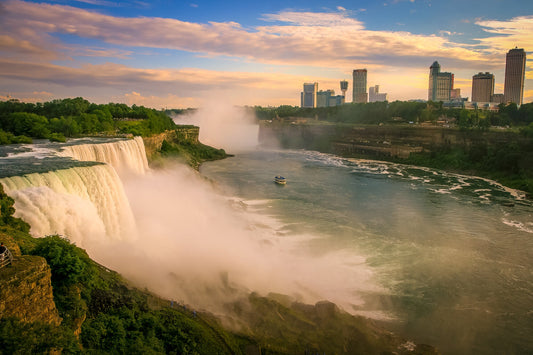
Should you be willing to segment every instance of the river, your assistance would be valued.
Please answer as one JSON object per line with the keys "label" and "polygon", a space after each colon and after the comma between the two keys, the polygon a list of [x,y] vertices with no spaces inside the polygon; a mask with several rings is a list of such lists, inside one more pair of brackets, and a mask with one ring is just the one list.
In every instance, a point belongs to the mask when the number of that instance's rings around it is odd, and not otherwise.
{"label": "river", "polygon": [[[372,277],[365,281],[379,286],[352,291],[354,299],[362,298],[363,302],[354,302],[347,311],[378,319],[385,327],[424,343],[435,345],[445,354],[521,354],[533,352],[533,204],[518,193],[484,179],[456,175],[434,170],[372,161],[349,159],[308,151],[256,150],[223,160],[204,164],[200,173],[216,182],[225,193],[242,200],[256,213],[267,215],[280,222],[277,232],[285,238],[310,235],[300,246],[319,258],[335,253],[353,254],[363,258],[362,262],[333,277],[346,279],[347,286],[358,268],[369,268]],[[279,173],[288,179],[287,186],[273,184],[273,177]]]}

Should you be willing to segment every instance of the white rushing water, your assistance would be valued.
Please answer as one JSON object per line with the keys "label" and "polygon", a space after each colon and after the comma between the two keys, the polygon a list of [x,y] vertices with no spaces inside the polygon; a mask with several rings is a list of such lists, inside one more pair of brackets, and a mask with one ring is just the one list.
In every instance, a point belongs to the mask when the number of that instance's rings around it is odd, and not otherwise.
{"label": "white rushing water", "polygon": [[80,161],[87,161],[102,162],[110,165],[120,173],[132,172],[138,174],[145,174],[148,170],[148,164],[143,141],[141,137],[136,137],[132,140],[122,140],[115,142],[92,144],[71,145],[63,148],[59,155],[71,157]]}
{"label": "white rushing water", "polygon": [[16,216],[22,218],[31,225],[31,234],[36,237],[55,234],[66,236],[80,247],[86,248],[91,244],[104,242],[108,240],[136,239],[135,221],[126,195],[121,180],[112,166],[104,164],[84,167],[76,167],[51,171],[44,173],[35,173],[18,176],[7,177],[0,179],[7,194],[14,198],[15,202]]}

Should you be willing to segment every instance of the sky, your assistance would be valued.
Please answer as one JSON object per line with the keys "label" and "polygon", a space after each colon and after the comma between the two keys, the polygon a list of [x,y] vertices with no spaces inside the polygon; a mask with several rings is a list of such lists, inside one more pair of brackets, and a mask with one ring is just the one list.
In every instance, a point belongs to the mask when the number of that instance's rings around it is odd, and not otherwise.
{"label": "sky", "polygon": [[299,105],[303,82],[318,82],[319,91],[331,89],[341,95],[339,81],[348,80],[347,102],[351,101],[352,73],[354,69],[368,69],[368,86],[380,85],[380,92],[388,93],[389,100],[427,99],[429,67],[437,59],[442,71],[455,73],[455,88],[460,88],[463,97],[471,97],[472,76],[480,72],[492,72],[496,80],[495,93],[503,93],[506,52],[513,47],[523,48],[527,54],[524,102],[533,102],[533,1],[521,0],[443,0],[375,0],[348,1],[312,0],[258,1],[209,0],[175,1],[112,0],[44,1],[0,0],[0,100],[15,98],[29,103],[79,96],[96,103],[118,102],[157,108],[181,108],[206,106],[214,102],[259,106]]}

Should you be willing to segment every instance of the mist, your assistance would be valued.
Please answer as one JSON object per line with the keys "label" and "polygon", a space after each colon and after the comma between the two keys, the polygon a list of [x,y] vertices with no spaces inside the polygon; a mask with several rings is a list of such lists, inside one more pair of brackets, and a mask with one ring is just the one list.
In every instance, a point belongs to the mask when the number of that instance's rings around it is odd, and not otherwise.
{"label": "mist", "polygon": [[311,303],[323,300],[330,300],[349,310],[363,306],[360,294],[378,291],[378,287],[372,282],[372,273],[366,265],[365,258],[346,253],[337,252],[319,256],[303,247],[309,240],[317,236],[310,235],[287,236],[280,231],[284,225],[270,217],[253,212],[254,203],[269,203],[265,201],[241,201],[233,197],[221,195],[216,187],[193,170],[181,165],[175,165],[164,170],[154,171],[125,180],[124,186],[135,218],[138,238],[134,240],[111,241],[90,247],[90,253],[107,266],[118,271],[139,286],[147,288],[169,299],[217,312],[223,312],[224,304],[243,298],[252,291],[264,295],[278,293],[289,295],[294,300]]}
{"label": "mist", "polygon": [[258,144],[259,127],[255,115],[250,109],[243,107],[233,106],[223,102],[211,102],[211,104],[200,108],[192,114],[178,115],[173,117],[176,124],[192,124],[200,127],[199,140],[203,143],[218,148],[222,148],[228,153],[235,154],[251,150],[256,148]]}

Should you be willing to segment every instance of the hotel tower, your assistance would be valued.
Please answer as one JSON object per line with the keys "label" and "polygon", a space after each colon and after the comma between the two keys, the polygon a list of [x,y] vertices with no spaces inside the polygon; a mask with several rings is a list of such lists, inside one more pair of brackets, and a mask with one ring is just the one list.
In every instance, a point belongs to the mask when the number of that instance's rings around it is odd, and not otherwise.
{"label": "hotel tower", "polygon": [[367,69],[357,69],[353,71],[353,103],[368,103],[367,82]]}
{"label": "hotel tower", "polygon": [[506,58],[505,79],[504,88],[504,100],[506,103],[513,102],[518,105],[522,104],[523,97],[525,74],[526,54],[524,49],[515,48],[508,51]]}

